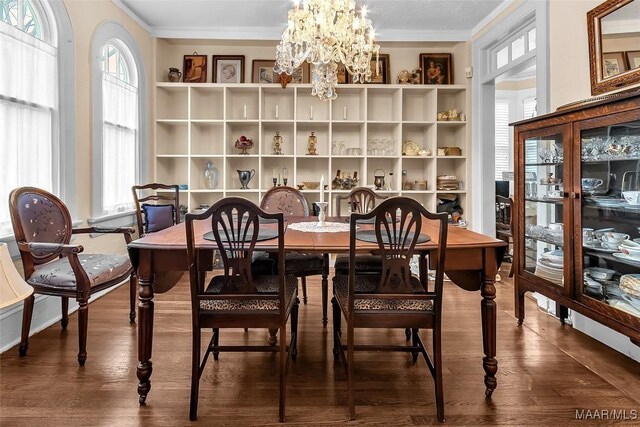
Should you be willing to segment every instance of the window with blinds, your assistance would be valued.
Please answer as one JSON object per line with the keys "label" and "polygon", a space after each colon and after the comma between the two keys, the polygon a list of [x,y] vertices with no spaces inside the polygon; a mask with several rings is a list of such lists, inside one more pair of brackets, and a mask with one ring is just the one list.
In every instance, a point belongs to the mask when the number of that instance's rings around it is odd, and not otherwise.
{"label": "window with blinds", "polygon": [[495,180],[502,180],[502,173],[509,171],[511,145],[510,140],[509,113],[509,101],[504,99],[496,99],[495,104]]}

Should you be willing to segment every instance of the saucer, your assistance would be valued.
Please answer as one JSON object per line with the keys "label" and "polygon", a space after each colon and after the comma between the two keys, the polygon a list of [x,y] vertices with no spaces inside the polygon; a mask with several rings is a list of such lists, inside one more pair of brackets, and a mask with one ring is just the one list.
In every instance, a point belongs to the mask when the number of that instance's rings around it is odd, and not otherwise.
{"label": "saucer", "polygon": [[587,245],[583,245],[584,248],[595,251],[608,253],[612,253],[619,252],[619,250],[617,249],[612,249]]}
{"label": "saucer", "polygon": [[640,265],[640,258],[634,258],[621,252],[617,252],[612,254],[615,257],[630,263]]}

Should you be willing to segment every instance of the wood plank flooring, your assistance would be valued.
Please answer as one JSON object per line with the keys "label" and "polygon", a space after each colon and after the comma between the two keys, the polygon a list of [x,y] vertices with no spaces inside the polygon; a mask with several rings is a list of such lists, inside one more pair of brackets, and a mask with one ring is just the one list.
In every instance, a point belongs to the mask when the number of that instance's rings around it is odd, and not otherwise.
{"label": "wood plank flooring", "polygon": [[[170,293],[156,295],[152,387],[146,406],[138,406],[136,367],[137,360],[136,327],[128,323],[127,285],[90,304],[89,319],[88,359],[85,368],[77,367],[77,315],[73,315],[66,333],[57,324],[31,338],[28,357],[18,359],[16,347],[0,355],[0,425],[20,425],[163,426],[186,425],[259,425],[278,424],[277,355],[254,353],[223,353],[218,363],[210,359],[201,381],[198,422],[188,422],[191,335],[188,279],[186,275]],[[497,286],[498,320],[498,387],[490,401],[484,399],[479,294],[466,292],[448,283],[445,288],[443,331],[445,409],[446,425],[613,425],[621,422],[609,420],[576,421],[576,410],[625,410],[628,418],[634,409],[640,417],[640,364],[538,311],[533,302],[529,300],[524,327],[517,327],[513,312],[513,293],[507,265]],[[332,357],[331,327],[322,329],[319,279],[309,279],[309,304],[300,308],[299,357],[291,366],[287,391],[287,423],[294,425],[347,423],[346,378],[342,364]],[[356,353],[356,420],[352,424],[379,425],[437,425],[433,383],[423,359],[413,366],[409,353]],[[220,343],[266,342],[266,330],[223,331]],[[405,343],[403,330],[360,332],[355,337],[361,342]],[[629,425],[640,425],[640,418],[623,422]],[[423,339],[428,342],[429,333],[423,331]]]}

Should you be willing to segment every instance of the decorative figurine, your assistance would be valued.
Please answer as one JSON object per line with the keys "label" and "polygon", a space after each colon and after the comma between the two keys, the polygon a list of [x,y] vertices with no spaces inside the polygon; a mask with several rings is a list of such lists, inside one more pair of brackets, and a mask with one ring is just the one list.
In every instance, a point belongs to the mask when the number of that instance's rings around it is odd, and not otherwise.
{"label": "decorative figurine", "polygon": [[254,144],[252,140],[248,138],[246,138],[243,134],[235,143],[235,147],[241,150],[240,154],[245,155],[249,154],[247,150],[252,148]]}
{"label": "decorative figurine", "polygon": [[276,134],[273,138],[273,155],[283,155],[282,147],[283,141],[282,135],[281,137],[278,130],[277,132],[276,130]]}
{"label": "decorative figurine", "polygon": [[317,143],[317,137],[315,136],[313,130],[308,138],[308,151],[307,155],[317,155],[316,147]]}

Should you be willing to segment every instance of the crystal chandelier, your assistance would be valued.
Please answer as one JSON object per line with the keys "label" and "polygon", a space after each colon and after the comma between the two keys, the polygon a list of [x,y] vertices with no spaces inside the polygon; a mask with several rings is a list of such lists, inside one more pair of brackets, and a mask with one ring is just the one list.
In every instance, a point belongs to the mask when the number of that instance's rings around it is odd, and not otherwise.
{"label": "crystal chandelier", "polygon": [[360,14],[355,13],[355,0],[304,0],[301,8],[298,0],[294,0],[294,7],[288,11],[288,24],[276,49],[276,62],[274,68],[275,73],[285,73],[290,75],[306,61],[313,65],[312,76],[312,95],[317,96],[324,100],[336,99],[337,71],[339,62],[343,64],[355,83],[372,81],[371,61],[374,54],[376,59],[376,74],[380,73],[378,59],[379,45],[374,42],[375,32],[370,21],[366,16],[366,7],[362,6]]}

